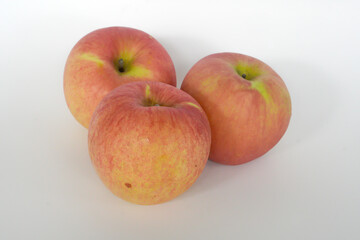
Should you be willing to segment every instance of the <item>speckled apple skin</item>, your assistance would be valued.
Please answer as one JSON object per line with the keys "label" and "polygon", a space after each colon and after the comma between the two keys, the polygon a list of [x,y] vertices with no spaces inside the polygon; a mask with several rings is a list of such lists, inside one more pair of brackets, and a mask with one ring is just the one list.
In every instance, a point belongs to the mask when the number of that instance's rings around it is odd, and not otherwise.
{"label": "speckled apple skin", "polygon": [[[176,77],[174,65],[170,57],[167,52],[160,43],[147,33],[135,29],[123,27],[111,27],[96,30],[88,34],[80,40],[72,49],[66,63],[63,83],[65,96],[67,104],[72,114],[79,123],[88,128],[91,117],[96,107],[104,96],[113,89],[123,84],[135,81],[157,81],[162,82],[176,86]],[[119,72],[116,64],[120,58],[124,59],[127,69],[123,74]]]}
{"label": "speckled apple skin", "polygon": [[[285,84],[278,74],[270,67],[256,58],[236,53],[216,53],[202,59],[193,66],[186,76],[182,84],[181,89],[188,93],[198,101],[206,112],[211,126],[212,140],[210,159],[216,162],[229,165],[236,165],[248,162],[263,155],[276,145],[287,129],[291,115],[291,101],[289,93]],[[247,80],[240,76],[243,74],[251,79]]]}
{"label": "speckled apple skin", "polygon": [[[145,205],[162,203],[171,200],[185,191],[194,183],[201,173],[208,159],[211,142],[211,133],[209,123],[204,111],[196,101],[188,94],[167,84],[155,82],[137,82],[123,85],[110,92],[101,102],[96,109],[90,123],[88,138],[89,151],[92,162],[103,183],[117,196],[130,202]],[[160,106],[145,106],[148,101],[162,105]]]}

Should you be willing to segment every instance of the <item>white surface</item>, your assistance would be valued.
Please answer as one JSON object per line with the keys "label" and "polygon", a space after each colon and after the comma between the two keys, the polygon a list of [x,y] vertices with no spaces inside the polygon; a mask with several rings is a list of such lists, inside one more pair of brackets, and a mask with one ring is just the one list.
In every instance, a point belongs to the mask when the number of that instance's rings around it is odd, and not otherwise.
{"label": "white surface", "polygon": [[[360,62],[359,1],[210,1],[112,1],[71,1],[2,1],[0,11],[0,132],[0,151],[1,155],[0,180],[0,239],[277,239],[360,239],[360,93]],[[293,106],[293,115],[288,131],[278,145],[265,156],[242,166],[225,166],[209,162],[200,178],[186,193],[168,203],[152,206],[140,206],[128,203],[112,195],[100,181],[91,165],[87,150],[87,131],[76,122],[66,107],[62,86],[63,67],[71,47],[83,36],[94,29],[115,25],[129,26],[148,32],[163,44],[173,59],[177,71],[178,87],[186,73],[197,60],[211,53],[227,51],[244,53],[261,59],[270,65],[283,77],[291,94]]]}

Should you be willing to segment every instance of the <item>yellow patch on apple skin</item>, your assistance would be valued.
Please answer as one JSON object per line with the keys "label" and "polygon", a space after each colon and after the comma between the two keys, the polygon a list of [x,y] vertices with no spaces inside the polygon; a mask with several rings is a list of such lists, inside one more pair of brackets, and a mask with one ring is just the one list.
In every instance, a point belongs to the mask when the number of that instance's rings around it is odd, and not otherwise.
{"label": "yellow patch on apple skin", "polygon": [[98,64],[99,67],[102,67],[104,65],[104,61],[103,61],[97,56],[93,54],[89,53],[84,53],[80,55],[79,58],[83,60],[90,61]]}
{"label": "yellow patch on apple skin", "polygon": [[257,90],[264,99],[267,104],[269,104],[272,100],[271,96],[268,92],[264,83],[260,81],[251,81],[251,88]]}
{"label": "yellow patch on apple skin", "polygon": [[176,182],[180,181],[186,177],[185,175],[186,171],[186,167],[184,163],[181,159],[173,159],[170,155],[164,154],[154,159],[152,165],[152,172],[154,176],[157,176],[156,181],[161,182]]}
{"label": "yellow patch on apple skin", "polygon": [[185,104],[189,105],[198,109],[201,110],[200,106],[197,105],[191,102],[186,102]]}
{"label": "yellow patch on apple skin", "polygon": [[183,155],[175,159],[172,156],[165,154],[162,155],[153,159],[152,166],[152,173],[154,177],[156,182],[171,182],[175,183],[182,180],[187,177],[186,176],[187,172],[185,161],[181,160],[186,158],[186,154],[181,154]]}
{"label": "yellow patch on apple skin", "polygon": [[153,72],[148,69],[144,67],[134,65],[136,66],[131,66],[126,72],[122,73],[122,75],[127,76],[136,77],[140,77],[149,78],[153,77]]}
{"label": "yellow patch on apple skin", "polygon": [[201,81],[201,86],[204,91],[208,93],[210,93],[214,91],[217,87],[217,83],[218,79],[216,78],[207,78],[207,79],[202,82]]}
{"label": "yellow patch on apple skin", "polygon": [[[253,89],[260,93],[260,94],[263,98],[266,104],[264,106],[266,110],[267,114],[274,115],[276,115],[277,114],[279,109],[277,103],[276,105],[272,98],[272,97],[268,91],[268,90],[265,83],[261,81],[252,81],[251,89]],[[273,124],[273,118],[268,115],[267,122],[269,125]]]}
{"label": "yellow patch on apple skin", "polygon": [[145,92],[145,97],[146,99],[150,98],[151,92],[150,87],[147,83],[146,85]]}

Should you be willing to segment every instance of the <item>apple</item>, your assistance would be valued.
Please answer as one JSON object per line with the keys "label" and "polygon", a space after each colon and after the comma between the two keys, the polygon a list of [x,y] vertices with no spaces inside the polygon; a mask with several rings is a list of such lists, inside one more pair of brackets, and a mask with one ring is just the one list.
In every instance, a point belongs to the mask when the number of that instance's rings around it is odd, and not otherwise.
{"label": "apple", "polygon": [[142,31],[125,27],[110,27],[108,28],[99,29],[88,34],[80,40],[72,49],[66,63],[64,74],[64,91],[67,104],[71,112],[77,121],[87,128],[89,124],[91,117],[97,105],[106,94],[118,86],[127,83],[137,81],[157,81],[162,82],[176,86],[176,78],[174,66],[170,57],[161,44],[148,34]]}
{"label": "apple", "polygon": [[227,165],[236,165],[245,163],[263,155],[276,145],[287,129],[291,115],[291,102],[289,93],[285,84],[278,74],[270,67],[263,62],[253,57],[235,53],[218,53],[207,56],[196,63],[187,74],[182,84],[181,89],[193,96],[200,104],[206,112],[211,126],[212,138],[210,160]]}
{"label": "apple", "polygon": [[119,86],[106,95],[97,107],[92,117],[89,128],[88,137],[89,152],[93,165],[104,184],[117,196],[130,202],[144,205],[161,203],[173,199],[188,189],[200,175],[208,159],[211,143],[211,132],[209,123],[205,113],[199,104],[188,94],[170,85],[159,82],[135,82]]}

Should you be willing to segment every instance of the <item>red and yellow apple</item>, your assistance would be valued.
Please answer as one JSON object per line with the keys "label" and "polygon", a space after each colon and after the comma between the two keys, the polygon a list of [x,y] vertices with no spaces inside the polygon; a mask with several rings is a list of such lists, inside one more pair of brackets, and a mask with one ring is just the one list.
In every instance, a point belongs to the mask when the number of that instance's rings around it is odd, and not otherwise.
{"label": "red and yellow apple", "polygon": [[176,78],[174,66],[170,57],[161,44],[148,34],[139,30],[123,27],[110,27],[97,30],[88,34],[80,40],[72,49],[66,63],[64,75],[64,91],[67,104],[72,114],[84,127],[88,127],[91,117],[97,105],[106,94],[118,86],[127,83],[137,81],[157,81],[162,82],[176,86]]}
{"label": "red and yellow apple", "polygon": [[188,94],[170,85],[158,82],[135,82],[120,86],[106,95],[97,107],[92,117],[89,128],[88,139],[89,152],[94,166],[103,183],[117,196],[131,202],[144,205],[161,203],[173,199],[188,189],[200,175],[208,159],[211,142],[211,135],[210,126],[205,113],[199,104]]}
{"label": "red and yellow apple", "polygon": [[206,112],[211,126],[212,138],[210,160],[223,164],[234,165],[245,163],[263,155],[276,145],[287,129],[291,115],[291,102],[289,93],[282,79],[272,68],[256,58],[236,53],[219,53],[210,55],[202,59],[193,66],[186,76],[182,84],[181,89],[193,96],[200,104]]}

